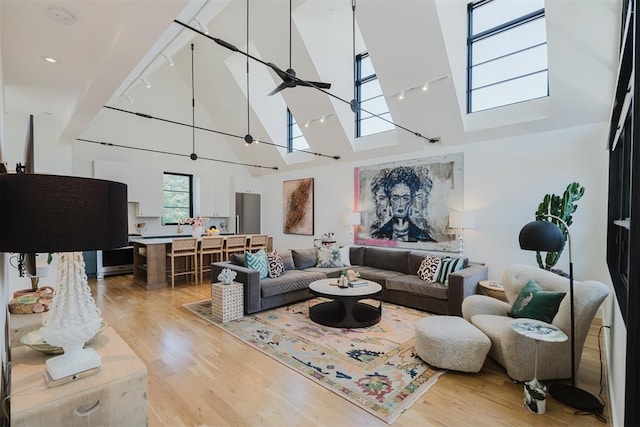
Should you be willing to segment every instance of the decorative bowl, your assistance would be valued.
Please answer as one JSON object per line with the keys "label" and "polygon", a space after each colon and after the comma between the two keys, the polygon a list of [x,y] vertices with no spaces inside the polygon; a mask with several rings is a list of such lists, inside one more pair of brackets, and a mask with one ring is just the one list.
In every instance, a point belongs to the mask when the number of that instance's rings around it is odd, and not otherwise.
{"label": "decorative bowl", "polygon": [[[43,339],[41,330],[38,329],[25,335],[21,338],[21,343],[28,346],[33,349],[44,353],[51,354],[63,354],[64,352],[63,348],[55,346],[50,345]],[[93,339],[105,330],[108,326],[106,322],[102,321],[99,329],[95,336],[85,343],[85,345],[89,344]]]}

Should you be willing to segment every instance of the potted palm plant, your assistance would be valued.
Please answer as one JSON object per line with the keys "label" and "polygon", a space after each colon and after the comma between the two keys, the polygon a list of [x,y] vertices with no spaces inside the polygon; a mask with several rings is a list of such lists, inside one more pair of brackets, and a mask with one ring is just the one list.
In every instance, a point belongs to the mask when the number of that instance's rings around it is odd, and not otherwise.
{"label": "potted palm plant", "polygon": [[[546,194],[539,205],[535,215],[537,220],[547,220],[556,223],[563,233],[565,245],[567,240],[568,230],[563,226],[554,218],[550,218],[544,215],[550,214],[560,218],[569,226],[572,224],[572,215],[576,212],[577,208],[576,202],[584,195],[585,188],[576,182],[572,182],[566,188],[562,196],[555,194]],[[536,259],[539,267],[563,275],[567,275],[560,270],[552,269],[557,263],[564,249],[564,244],[563,247],[559,252],[548,252],[543,260],[542,254],[536,251]]]}

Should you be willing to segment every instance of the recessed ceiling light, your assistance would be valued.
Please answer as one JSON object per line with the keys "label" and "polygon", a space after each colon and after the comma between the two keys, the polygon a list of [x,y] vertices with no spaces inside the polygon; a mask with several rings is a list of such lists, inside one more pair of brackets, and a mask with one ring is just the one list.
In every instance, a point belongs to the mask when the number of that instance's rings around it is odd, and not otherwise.
{"label": "recessed ceiling light", "polygon": [[55,58],[47,56],[43,56],[42,59],[47,62],[50,63],[55,64],[59,64],[61,61]]}
{"label": "recessed ceiling light", "polygon": [[56,6],[51,6],[47,8],[47,13],[50,18],[54,21],[61,24],[66,25],[72,25],[75,21],[75,17],[71,13],[64,9],[60,7]]}

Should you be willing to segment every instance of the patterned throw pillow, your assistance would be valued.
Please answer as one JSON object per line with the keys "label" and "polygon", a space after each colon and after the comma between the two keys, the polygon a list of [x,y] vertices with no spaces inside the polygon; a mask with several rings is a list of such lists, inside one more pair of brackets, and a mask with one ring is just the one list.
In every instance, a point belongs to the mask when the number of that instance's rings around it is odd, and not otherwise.
{"label": "patterned throw pillow", "polygon": [[427,283],[435,283],[441,263],[441,257],[426,256],[422,261],[419,268],[417,273],[420,278]]}
{"label": "patterned throw pillow", "polygon": [[274,278],[282,276],[284,273],[284,263],[282,257],[276,252],[267,253],[268,265],[268,273],[269,277]]}
{"label": "patterned throw pillow", "polygon": [[534,280],[529,280],[523,288],[515,300],[511,310],[508,315],[515,318],[529,318],[551,323],[557,312],[560,304],[566,294],[565,292],[560,292],[544,291]]}
{"label": "patterned throw pillow", "polygon": [[450,273],[461,270],[464,262],[462,258],[453,258],[447,257],[442,259],[439,271],[438,272],[436,281],[443,284],[448,285],[448,277]]}
{"label": "patterned throw pillow", "polygon": [[260,279],[268,277],[269,270],[268,265],[268,261],[265,250],[261,249],[257,252],[253,253],[245,252],[245,263],[247,268],[258,271]]}
{"label": "patterned throw pillow", "polygon": [[317,262],[316,267],[328,268],[329,267],[343,267],[344,265],[341,260],[340,251],[337,246],[323,246],[317,249]]}

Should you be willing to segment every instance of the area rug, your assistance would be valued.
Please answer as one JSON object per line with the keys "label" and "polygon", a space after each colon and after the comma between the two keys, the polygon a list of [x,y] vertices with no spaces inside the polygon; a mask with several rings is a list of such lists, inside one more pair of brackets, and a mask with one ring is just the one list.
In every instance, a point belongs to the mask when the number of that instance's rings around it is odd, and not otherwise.
{"label": "area rug", "polygon": [[384,303],[381,322],[369,327],[354,329],[343,329],[326,327],[312,322],[308,316],[308,306],[318,301],[303,302],[247,316],[237,320],[221,324],[213,322],[211,318],[211,300],[206,300],[183,305],[189,310],[239,339],[325,387],[386,422],[391,423],[432,386],[443,372],[429,366],[416,355],[414,341],[414,323],[429,314],[408,308]]}

